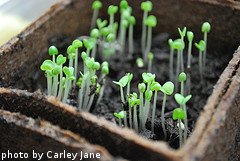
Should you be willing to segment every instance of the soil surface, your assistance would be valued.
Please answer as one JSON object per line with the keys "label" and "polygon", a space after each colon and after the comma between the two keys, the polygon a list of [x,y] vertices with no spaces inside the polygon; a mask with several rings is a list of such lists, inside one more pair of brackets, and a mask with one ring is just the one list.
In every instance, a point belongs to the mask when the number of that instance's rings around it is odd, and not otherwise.
{"label": "soil surface", "polygon": [[[107,76],[106,87],[103,98],[99,105],[95,106],[96,98],[90,112],[97,116],[101,116],[110,121],[116,123],[116,119],[113,115],[114,112],[118,112],[125,109],[122,103],[121,104],[119,87],[111,82],[114,80],[117,81],[128,72],[133,73],[134,77],[131,83],[131,92],[138,92],[137,85],[142,82],[142,73],[147,72],[147,68],[138,68],[136,62],[136,58],[141,57],[140,48],[140,41],[135,41],[135,52],[132,56],[127,53],[123,55],[119,53],[117,53],[108,61],[110,70],[110,74]],[[193,46],[193,56],[191,74],[192,81],[191,92],[192,96],[193,96],[187,105],[188,121],[189,130],[188,135],[191,135],[198,117],[201,111],[206,103],[207,99],[211,94],[215,84],[229,61],[232,55],[226,55],[222,56],[217,53],[207,53],[206,70],[204,74],[204,85],[200,85],[200,80],[198,64],[198,52]],[[169,81],[169,50],[167,41],[169,37],[168,34],[164,33],[154,37],[153,41],[152,50],[155,56],[153,63],[152,73],[156,75],[156,80],[162,85],[167,81]],[[176,121],[172,121],[172,112],[174,108],[178,107],[178,106],[172,97],[168,97],[166,106],[165,115],[167,134],[167,141],[172,148],[178,148],[178,130],[176,125]],[[155,119],[155,132],[152,132],[150,126],[151,114],[150,112],[146,128],[146,130],[140,132],[140,135],[146,138],[156,140],[164,140],[164,137],[161,125],[160,117],[161,113],[162,101],[163,96],[161,92],[159,92],[158,97],[156,114]],[[49,43],[59,47],[62,46],[60,49],[61,53],[65,53],[67,47],[62,43],[64,42],[68,44],[69,40],[65,39],[67,37],[54,37]],[[77,106],[76,102],[77,90],[74,90],[68,102],[70,105]],[[39,88],[44,89],[45,84],[38,82],[33,82],[35,87],[33,89]],[[187,53],[184,53],[184,62],[187,63]],[[97,57],[97,61],[102,62],[101,57]],[[44,73],[41,74],[41,79],[38,80],[43,80]],[[83,62],[79,59],[80,64]],[[185,71],[186,69],[186,63],[185,65]],[[175,58],[176,60],[176,53]]]}

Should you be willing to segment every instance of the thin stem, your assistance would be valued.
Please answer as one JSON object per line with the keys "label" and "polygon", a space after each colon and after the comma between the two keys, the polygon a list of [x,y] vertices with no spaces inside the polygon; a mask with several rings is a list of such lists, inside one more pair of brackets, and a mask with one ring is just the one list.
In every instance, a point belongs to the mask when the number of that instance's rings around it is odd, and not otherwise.
{"label": "thin stem", "polygon": [[92,94],[90,97],[86,110],[86,111],[90,111],[90,109],[92,105],[95,95],[96,94]]}
{"label": "thin stem", "polygon": [[153,133],[154,131],[154,121],[156,108],[157,96],[157,91],[155,91],[154,95],[154,99],[152,111],[152,116],[151,125],[151,129]]}
{"label": "thin stem", "polygon": [[52,75],[51,77],[49,73],[47,73],[47,85],[48,91],[48,95],[51,95],[52,93]]}
{"label": "thin stem", "polygon": [[55,96],[57,96],[58,84],[58,75],[55,75],[53,78],[53,85],[52,92],[53,96],[57,97]]}
{"label": "thin stem", "polygon": [[96,57],[97,45],[95,44],[93,48],[91,53],[91,57],[95,58]]}
{"label": "thin stem", "polygon": [[130,96],[130,83],[129,81],[127,85],[127,90],[126,99],[127,101],[129,94]]}
{"label": "thin stem", "polygon": [[146,32],[147,28],[144,22],[148,15],[148,12],[146,11],[144,11],[142,25],[142,30],[141,45],[141,50],[143,55],[141,56],[144,57],[144,55],[146,44]]}
{"label": "thin stem", "polygon": [[52,57],[53,64],[54,63],[56,62],[55,54],[53,54]]}
{"label": "thin stem", "polygon": [[57,96],[59,100],[61,100],[63,89],[63,83],[62,79],[63,75],[62,69],[62,65],[60,66],[61,70],[60,75],[60,80],[59,87],[58,96]]}
{"label": "thin stem", "polygon": [[140,92],[140,102],[139,111],[139,115],[140,125],[138,126],[142,127],[143,121],[143,106],[144,102],[143,97],[143,93]]}
{"label": "thin stem", "polygon": [[180,53],[181,65],[181,72],[185,71],[184,70],[184,62],[183,55],[183,51],[182,49]]}
{"label": "thin stem", "polygon": [[[74,69],[74,74],[75,78],[76,78],[77,78],[78,66],[78,50],[77,48],[75,52],[75,56]],[[74,80],[73,84],[74,88],[76,85],[76,79]]]}
{"label": "thin stem", "polygon": [[125,101],[123,91],[123,87],[120,86],[120,90],[121,98],[122,103],[125,104]]}
{"label": "thin stem", "polygon": [[204,35],[204,41],[206,45],[205,48],[203,55],[203,71],[205,71],[206,63],[206,59],[207,45],[207,32],[205,32]]}
{"label": "thin stem", "polygon": [[124,111],[124,126],[127,127],[128,126],[127,119],[126,111]]}
{"label": "thin stem", "polygon": [[85,87],[85,81],[83,78],[82,82],[81,87],[79,90],[78,99],[78,103],[79,105],[78,106],[80,110],[82,110],[83,100],[83,95],[85,94],[83,94]]}
{"label": "thin stem", "polygon": [[129,109],[129,122],[130,128],[134,127],[132,125],[132,110],[130,106]]}
{"label": "thin stem", "polygon": [[96,24],[96,21],[98,17],[99,11],[100,10],[94,10],[93,13],[91,24],[91,29],[95,28]]}
{"label": "thin stem", "polygon": [[203,66],[202,68],[203,64],[202,66],[203,61],[202,63],[203,55],[201,54],[203,54],[200,50],[199,53],[199,69],[200,75],[201,83],[203,83]]}
{"label": "thin stem", "polygon": [[123,120],[119,119],[118,118],[119,126],[122,127],[122,121]]}
{"label": "thin stem", "polygon": [[124,27],[122,27],[122,32],[120,34],[120,39],[121,51],[122,55],[125,51],[125,47],[126,33],[126,28]]}
{"label": "thin stem", "polygon": [[192,41],[190,41],[188,47],[188,55],[187,68],[190,69],[191,69],[191,64],[192,56],[191,51],[192,53]]}
{"label": "thin stem", "polygon": [[147,43],[144,56],[144,62],[147,63],[147,61],[148,55],[151,49],[152,37],[152,28],[150,27],[148,27],[148,34],[147,39]]}
{"label": "thin stem", "polygon": [[107,79],[103,78],[103,84],[100,90],[99,96],[97,101],[96,105],[98,105],[102,99],[104,92],[105,88],[105,84],[106,80]]}
{"label": "thin stem", "polygon": [[171,49],[170,51],[170,55],[169,62],[170,60],[169,65],[170,73],[169,77],[172,82],[174,78],[173,79],[174,75],[173,77],[173,65],[174,53],[174,49]]}
{"label": "thin stem", "polygon": [[167,135],[165,125],[165,117],[164,119],[165,112],[166,98],[166,94],[164,93],[163,99],[162,110],[161,117],[162,129],[163,129],[165,141],[167,139]]}
{"label": "thin stem", "polygon": [[178,126],[179,130],[179,143],[180,149],[182,146],[182,142],[183,144],[182,139],[182,133],[181,124],[181,120],[179,118],[178,122],[179,128]]}
{"label": "thin stem", "polygon": [[148,62],[148,72],[151,73],[152,69],[152,60],[149,59]]}
{"label": "thin stem", "polygon": [[150,99],[149,101],[147,100],[146,99],[145,106],[145,112],[143,125],[143,129],[147,128],[145,127],[146,125],[147,119],[149,114],[150,106]]}
{"label": "thin stem", "polygon": [[133,52],[134,54],[134,49],[133,36],[133,25],[130,25],[129,28],[128,38],[129,48],[129,53],[132,57]]}
{"label": "thin stem", "polygon": [[135,104],[134,109],[134,128],[137,133],[138,131],[138,125],[137,112],[137,107]]}
{"label": "thin stem", "polygon": [[184,81],[181,81],[181,90],[180,88],[181,95],[185,96],[184,95]]}
{"label": "thin stem", "polygon": [[66,81],[64,94],[62,102],[65,103],[66,103],[69,93],[69,83],[70,85],[69,81],[70,82],[68,78],[66,78]]}
{"label": "thin stem", "polygon": [[187,74],[186,90],[186,93],[189,94],[191,93],[191,73],[190,68],[188,73]]}
{"label": "thin stem", "polygon": [[180,58],[181,60],[180,50],[178,50],[177,55],[177,64],[176,71],[175,82],[176,90],[178,90],[178,78],[180,71]]}
{"label": "thin stem", "polygon": [[187,114],[186,103],[185,105],[184,103],[183,108],[185,112],[186,118],[184,120],[184,143],[187,139],[188,125],[188,119]]}

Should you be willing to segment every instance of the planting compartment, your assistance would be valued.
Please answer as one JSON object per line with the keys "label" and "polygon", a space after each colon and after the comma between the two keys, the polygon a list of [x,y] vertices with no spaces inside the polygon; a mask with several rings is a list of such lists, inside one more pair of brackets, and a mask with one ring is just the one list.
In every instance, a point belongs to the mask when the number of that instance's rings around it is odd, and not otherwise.
{"label": "planting compartment", "polygon": [[[240,52],[238,49],[233,56],[234,51],[240,43],[239,29],[240,5],[236,2],[231,1],[183,0],[176,1],[174,0],[165,1],[161,0],[153,0],[154,8],[153,14],[157,16],[158,20],[158,25],[154,31],[156,33],[164,32],[171,33],[175,36],[177,35],[177,27],[181,27],[186,26],[196,33],[196,39],[200,39],[200,26],[202,22],[207,21],[211,22],[213,28],[209,38],[209,53],[213,53],[213,56],[219,57],[223,57],[227,59],[233,57],[215,86],[213,91],[199,117],[192,134],[182,149],[178,150],[174,150],[170,148],[163,142],[155,142],[144,139],[128,129],[121,129],[103,119],[100,119],[88,113],[78,111],[73,107],[62,103],[51,97],[47,98],[39,92],[31,93],[19,90],[13,90],[9,88],[22,89],[26,89],[32,92],[38,89],[42,89],[42,86],[36,86],[37,82],[45,81],[39,68],[40,65],[47,56],[46,52],[49,45],[56,41],[62,47],[78,36],[89,33],[89,25],[91,21],[91,1],[65,0],[52,7],[45,15],[40,18],[20,34],[8,43],[1,47],[0,52],[0,85],[7,88],[0,88],[0,106],[5,110],[13,112],[19,112],[24,115],[36,119],[39,117],[63,128],[78,134],[83,137],[89,142],[103,146],[113,155],[136,161],[156,160],[238,160],[240,153],[239,143],[240,121],[238,117],[239,109],[239,90],[240,80],[239,76]],[[129,1],[138,19],[141,19],[142,13],[140,10],[140,1]],[[137,22],[136,33],[141,32],[141,23]],[[113,3],[107,0],[104,3],[103,11],[106,11],[106,6]],[[101,16],[107,18],[106,12],[102,12]]]}

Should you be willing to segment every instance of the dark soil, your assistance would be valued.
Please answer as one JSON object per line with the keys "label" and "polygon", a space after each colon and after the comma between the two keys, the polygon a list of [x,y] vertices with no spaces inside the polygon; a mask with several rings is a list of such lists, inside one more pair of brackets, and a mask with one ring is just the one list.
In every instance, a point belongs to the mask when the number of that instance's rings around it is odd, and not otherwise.
{"label": "dark soil", "polygon": [[[123,106],[120,100],[120,92],[118,86],[112,83],[113,80],[118,80],[128,72],[133,73],[134,77],[131,84],[131,92],[137,92],[137,85],[142,82],[141,74],[148,71],[146,68],[138,68],[136,64],[136,58],[141,56],[140,52],[138,50],[133,56],[117,54],[110,60],[108,60],[110,69],[110,73],[107,78],[105,91],[103,99],[97,107],[93,106],[90,112],[100,117],[101,116],[110,121],[116,122],[113,113],[123,110]],[[205,79],[205,85],[201,87],[198,66],[198,53],[196,49],[193,49],[193,59],[191,73],[192,80],[191,93],[193,96],[187,105],[188,113],[189,135],[190,135],[194,128],[196,121],[208,98],[212,92],[214,86],[230,59],[231,55],[226,55],[222,56],[213,52],[207,53],[207,59],[206,70],[204,75]],[[152,51],[155,55],[153,66],[152,73],[156,74],[156,79],[161,85],[169,80],[169,51],[167,43],[168,38],[168,34],[160,34],[154,38],[153,43]],[[166,108],[166,116],[165,114],[167,133],[167,141],[171,147],[178,148],[178,130],[176,127],[176,122],[172,120],[172,112],[174,108],[178,107],[178,106],[172,97],[168,97]],[[150,121],[147,122],[147,129],[140,132],[140,135],[149,139],[160,140],[164,140],[163,132],[161,127],[160,116],[160,112],[162,104],[162,93],[159,92],[158,96],[156,116],[155,119],[155,133],[151,132]],[[63,54],[66,50],[66,46],[61,43],[70,41],[62,37],[51,39],[50,43],[59,46],[65,46],[60,49]],[[76,106],[76,92],[73,92],[69,104]],[[43,85],[33,83],[35,87],[34,89],[43,87]],[[140,49],[138,40],[135,45],[135,49]],[[187,58],[187,53],[184,53],[185,63]],[[102,62],[100,59],[99,57],[99,61]]]}

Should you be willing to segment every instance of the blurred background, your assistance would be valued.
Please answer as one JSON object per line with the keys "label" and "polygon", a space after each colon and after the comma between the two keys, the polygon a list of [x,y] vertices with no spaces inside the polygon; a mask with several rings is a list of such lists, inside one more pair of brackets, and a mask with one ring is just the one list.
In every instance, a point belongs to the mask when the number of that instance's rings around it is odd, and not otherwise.
{"label": "blurred background", "polygon": [[28,25],[39,17],[47,11],[51,6],[57,2],[62,1],[60,0],[0,0],[0,46],[2,45],[25,29]]}

